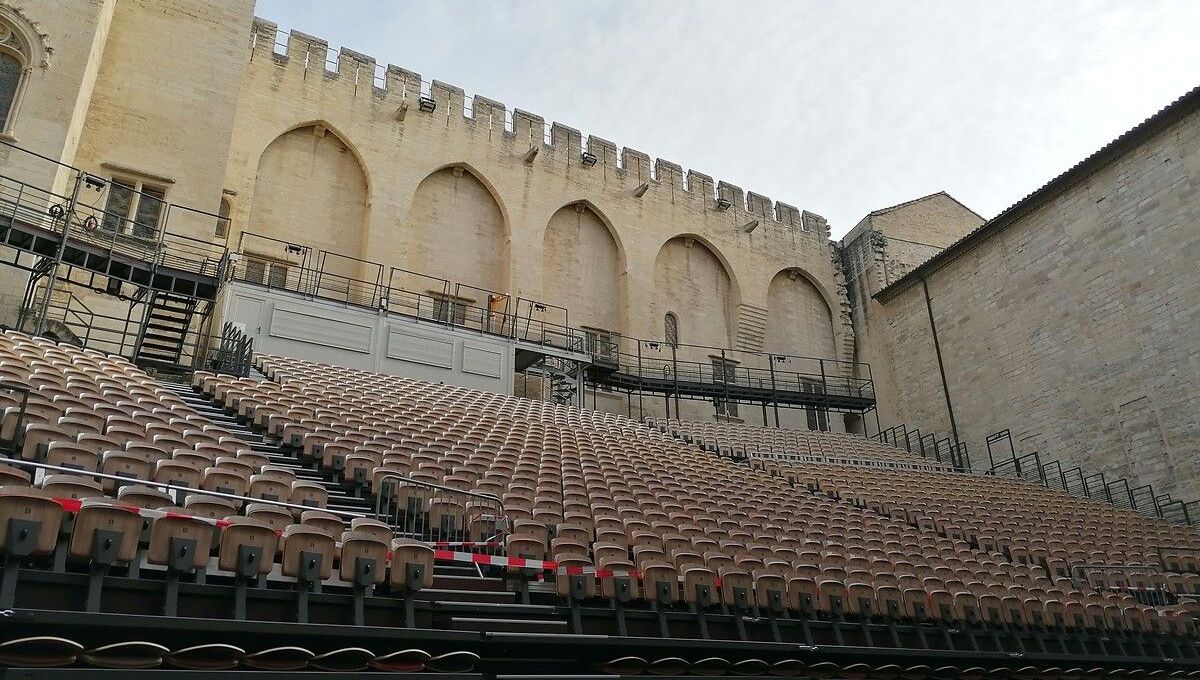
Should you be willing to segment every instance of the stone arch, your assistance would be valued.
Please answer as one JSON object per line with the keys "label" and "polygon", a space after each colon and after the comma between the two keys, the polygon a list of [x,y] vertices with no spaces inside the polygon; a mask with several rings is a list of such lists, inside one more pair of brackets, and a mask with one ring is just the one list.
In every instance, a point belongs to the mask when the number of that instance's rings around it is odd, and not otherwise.
{"label": "stone arch", "polygon": [[[263,150],[258,163],[248,223],[250,231],[270,237],[356,258],[363,258],[369,210],[369,179],[359,153],[335,130],[323,122],[311,122],[295,126],[277,137]],[[362,273],[356,263],[342,258],[332,258],[325,263],[326,272],[340,276],[360,277]],[[280,257],[281,253],[273,252],[263,254]],[[255,241],[248,241],[248,246],[253,249]]]}
{"label": "stone arch", "polygon": [[543,238],[543,270],[542,299],[568,309],[570,325],[587,326],[624,334],[625,280],[626,263],[624,251],[619,237],[605,216],[589,201],[576,201],[557,210],[548,221]]}
{"label": "stone arch", "polygon": [[770,353],[799,355],[827,359],[838,359],[836,348],[836,334],[831,305],[825,293],[806,272],[798,268],[786,268],[777,273],[772,279],[768,288],[768,300],[767,327],[764,342],[764,350]]}
{"label": "stone arch", "polygon": [[685,345],[701,345],[713,347],[731,347],[733,338],[733,314],[737,300],[737,283],[725,258],[705,240],[697,236],[688,234],[673,237],[661,246],[655,260],[652,318],[656,319],[656,335],[661,338],[666,331],[662,326],[667,313],[675,314],[680,342]]}
{"label": "stone arch", "polygon": [[[510,237],[506,212],[493,186],[468,164],[456,163],[435,170],[421,181],[414,192],[404,231],[406,249],[405,266],[411,270],[467,284],[484,290],[505,293],[509,290],[509,245]],[[470,302],[481,305],[487,302],[472,295]]]}
{"label": "stone arch", "polygon": [[26,17],[21,9],[0,4],[0,133],[12,136],[25,93],[35,72],[34,64],[40,65],[39,71],[48,68],[51,49],[37,26]]}

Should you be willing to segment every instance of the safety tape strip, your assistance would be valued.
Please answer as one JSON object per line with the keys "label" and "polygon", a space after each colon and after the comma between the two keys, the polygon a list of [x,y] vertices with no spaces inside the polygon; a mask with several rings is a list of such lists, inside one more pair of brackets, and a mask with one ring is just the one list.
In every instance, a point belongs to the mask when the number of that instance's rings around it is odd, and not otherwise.
{"label": "safety tape strip", "polygon": [[428,544],[437,549],[443,549],[456,547],[469,548],[497,548],[504,547],[505,543],[498,541],[463,541],[457,542],[435,541]]}
{"label": "safety tape strip", "polygon": [[[124,503],[105,503],[88,503],[87,507],[106,507],[126,511],[144,518],[153,519],[169,518],[178,519],[190,519],[202,522],[222,529],[233,523],[227,519],[217,519],[192,515],[185,513],[144,508]],[[86,499],[54,498],[53,501],[62,507],[64,511],[74,514],[79,512],[85,505]]]}
{"label": "safety tape strip", "polygon": [[623,577],[627,578],[640,579],[643,573],[637,570],[618,570],[585,566],[559,566],[556,572],[559,575],[591,575],[597,578],[619,578]]}

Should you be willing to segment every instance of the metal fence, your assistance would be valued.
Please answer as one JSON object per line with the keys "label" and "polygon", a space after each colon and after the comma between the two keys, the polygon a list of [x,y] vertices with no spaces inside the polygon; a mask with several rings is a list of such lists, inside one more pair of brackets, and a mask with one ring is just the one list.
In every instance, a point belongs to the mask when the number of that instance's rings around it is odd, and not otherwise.
{"label": "metal fence", "polygon": [[377,484],[375,514],[391,523],[400,535],[419,540],[486,554],[503,554],[504,538],[508,528],[502,500],[495,496],[451,487],[423,480],[399,472],[381,476]]}

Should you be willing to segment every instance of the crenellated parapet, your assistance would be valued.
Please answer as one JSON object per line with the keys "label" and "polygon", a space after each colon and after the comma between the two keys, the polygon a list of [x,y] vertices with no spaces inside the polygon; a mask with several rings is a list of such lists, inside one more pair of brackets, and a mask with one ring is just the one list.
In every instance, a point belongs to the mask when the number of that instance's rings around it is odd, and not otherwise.
{"label": "crenellated parapet", "polygon": [[726,212],[732,225],[765,240],[788,235],[795,244],[798,235],[818,243],[830,233],[823,218],[725,181],[715,181],[711,176],[593,135],[584,135],[580,130],[520,109],[510,109],[498,100],[466,93],[462,88],[436,80],[426,81],[419,74],[394,65],[380,66],[374,58],[345,48],[333,52],[325,40],[294,30],[281,39],[277,24],[257,17],[253,24],[251,59],[270,60],[281,68],[298,71],[305,80],[318,78],[329,86],[347,89],[349,96],[374,98],[385,109],[394,112],[399,125],[409,115],[425,115],[488,132],[492,137],[502,139],[534,162],[556,164],[571,168],[573,181],[588,181],[585,175],[577,171],[586,152],[587,168],[608,183],[619,182],[635,197],[653,190],[677,206],[702,212]]}

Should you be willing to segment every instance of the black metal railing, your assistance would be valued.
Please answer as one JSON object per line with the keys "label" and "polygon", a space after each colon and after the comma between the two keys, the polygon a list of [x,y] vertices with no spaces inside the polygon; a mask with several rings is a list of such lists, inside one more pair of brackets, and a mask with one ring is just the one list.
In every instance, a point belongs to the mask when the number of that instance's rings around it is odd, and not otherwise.
{"label": "black metal railing", "polygon": [[208,354],[201,362],[203,368],[212,372],[229,374],[244,377],[249,377],[253,359],[253,338],[248,337],[239,327],[230,322],[225,322],[215,348],[211,349]]}
{"label": "black metal railing", "polygon": [[323,300],[398,314],[421,321],[508,338],[523,343],[585,355],[592,363],[648,385],[656,381],[672,383],[676,396],[686,389],[705,398],[737,400],[744,390],[754,390],[756,399],[769,403],[773,396],[800,392],[812,394],[815,402],[848,398],[873,403],[874,392],[869,365],[832,359],[736,350],[703,345],[676,345],[621,336],[611,332],[570,326],[565,308],[331,252],[246,231],[239,239],[237,256],[229,270],[230,279]]}
{"label": "black metal railing", "polygon": [[1012,441],[1011,431],[1004,429],[987,436],[990,466],[988,474],[1013,477],[1082,497],[1103,502],[1148,516],[1161,518],[1174,523],[1200,528],[1200,501],[1173,500],[1169,494],[1157,494],[1151,484],[1132,486],[1126,478],[1108,479],[1103,472],[1088,474],[1079,466],[1064,469],[1058,460],[1043,463],[1040,452],[1018,454]]}

